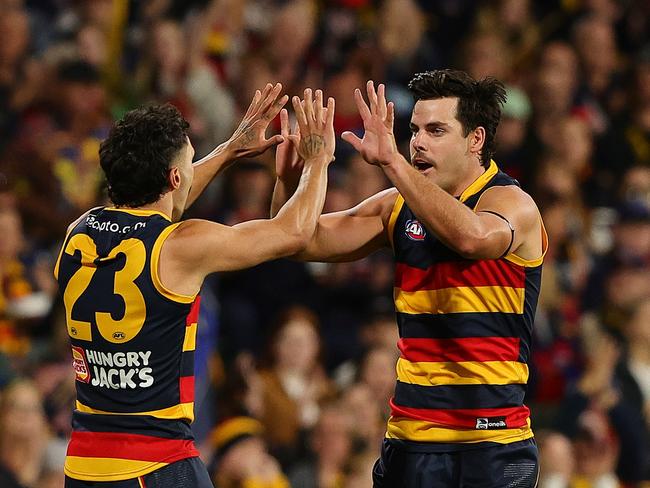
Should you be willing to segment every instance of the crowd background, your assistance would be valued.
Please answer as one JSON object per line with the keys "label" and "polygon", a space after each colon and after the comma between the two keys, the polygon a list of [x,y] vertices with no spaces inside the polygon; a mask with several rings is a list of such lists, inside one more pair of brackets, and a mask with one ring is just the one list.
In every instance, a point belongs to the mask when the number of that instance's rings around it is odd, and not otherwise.
{"label": "crowd background", "polygon": [[[337,99],[336,132],[362,130],[352,94],[369,79],[385,83],[396,108],[396,137],[407,155],[412,102],[405,85],[415,72],[444,67],[462,68],[477,78],[493,76],[506,82],[508,97],[498,135],[497,164],[519,180],[540,206],[550,239],[536,321],[528,400],[541,452],[541,488],[650,486],[650,4],[645,0],[219,0],[0,0],[0,486],[62,487],[62,466],[74,402],[74,382],[63,308],[51,272],[68,222],[106,199],[97,147],[115,119],[142,103],[173,102],[190,122],[198,159],[230,135],[257,87],[280,81],[290,96],[309,86]],[[392,262],[390,253],[380,253],[350,264],[306,264],[284,260],[210,278],[203,289],[197,356],[197,438],[218,487],[362,488],[371,486],[369,471],[378,454],[395,378],[397,330],[392,312]],[[275,177],[271,151],[259,159],[239,162],[211,185],[187,215],[232,223],[267,216]],[[379,169],[364,163],[345,142],[339,141],[325,211],[345,209],[389,185]]]}

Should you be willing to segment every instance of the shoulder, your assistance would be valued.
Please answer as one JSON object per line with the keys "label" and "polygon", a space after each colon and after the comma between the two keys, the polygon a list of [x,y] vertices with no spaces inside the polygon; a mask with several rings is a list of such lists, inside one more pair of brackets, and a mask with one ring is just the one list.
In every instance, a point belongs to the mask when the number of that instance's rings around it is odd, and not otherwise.
{"label": "shoulder", "polygon": [[87,218],[89,214],[98,210],[102,209],[104,207],[99,206],[98,207],[94,207],[85,212],[76,219],[71,223],[69,225],[66,232],[66,235],[68,235],[83,221]]}
{"label": "shoulder", "polygon": [[536,217],[538,213],[538,209],[536,204],[531,196],[519,187],[515,185],[507,185],[505,186],[494,186],[487,189],[480,197],[475,207],[475,211],[488,210],[493,207],[497,207],[501,209],[508,208],[515,209],[524,213],[530,213]]}

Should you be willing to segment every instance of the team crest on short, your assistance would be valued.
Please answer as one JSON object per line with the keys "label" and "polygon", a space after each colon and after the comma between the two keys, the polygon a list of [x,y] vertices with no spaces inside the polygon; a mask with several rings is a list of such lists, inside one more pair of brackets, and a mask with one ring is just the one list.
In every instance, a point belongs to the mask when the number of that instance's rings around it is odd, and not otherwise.
{"label": "team crest on short", "polygon": [[426,235],[426,231],[419,221],[415,220],[407,220],[405,227],[405,233],[408,238],[414,241],[423,241]]}

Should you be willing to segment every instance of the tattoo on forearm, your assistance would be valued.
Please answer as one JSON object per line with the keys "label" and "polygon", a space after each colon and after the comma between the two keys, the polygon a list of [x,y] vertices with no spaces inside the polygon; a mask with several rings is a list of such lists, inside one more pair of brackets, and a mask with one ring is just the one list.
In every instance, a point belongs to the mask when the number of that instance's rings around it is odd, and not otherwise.
{"label": "tattoo on forearm", "polygon": [[313,134],[305,137],[300,140],[301,153],[304,159],[307,159],[320,153],[324,146],[324,140],[323,136],[317,134]]}

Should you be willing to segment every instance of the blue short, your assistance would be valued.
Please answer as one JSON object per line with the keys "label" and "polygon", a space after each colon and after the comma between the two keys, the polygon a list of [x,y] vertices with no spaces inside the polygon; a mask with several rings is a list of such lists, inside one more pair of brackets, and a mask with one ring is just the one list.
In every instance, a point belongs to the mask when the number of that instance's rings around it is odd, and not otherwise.
{"label": "blue short", "polygon": [[170,464],[146,475],[128,480],[99,482],[73,479],[66,476],[65,481],[65,488],[179,488],[183,487],[210,488],[214,488],[204,464],[198,457],[184,459]]}
{"label": "blue short", "polygon": [[497,444],[491,443],[487,446],[470,449],[441,452],[423,452],[416,449],[412,450],[389,439],[384,440],[380,457],[373,467],[373,488],[535,488],[539,470],[537,443],[532,439],[508,444]]}

